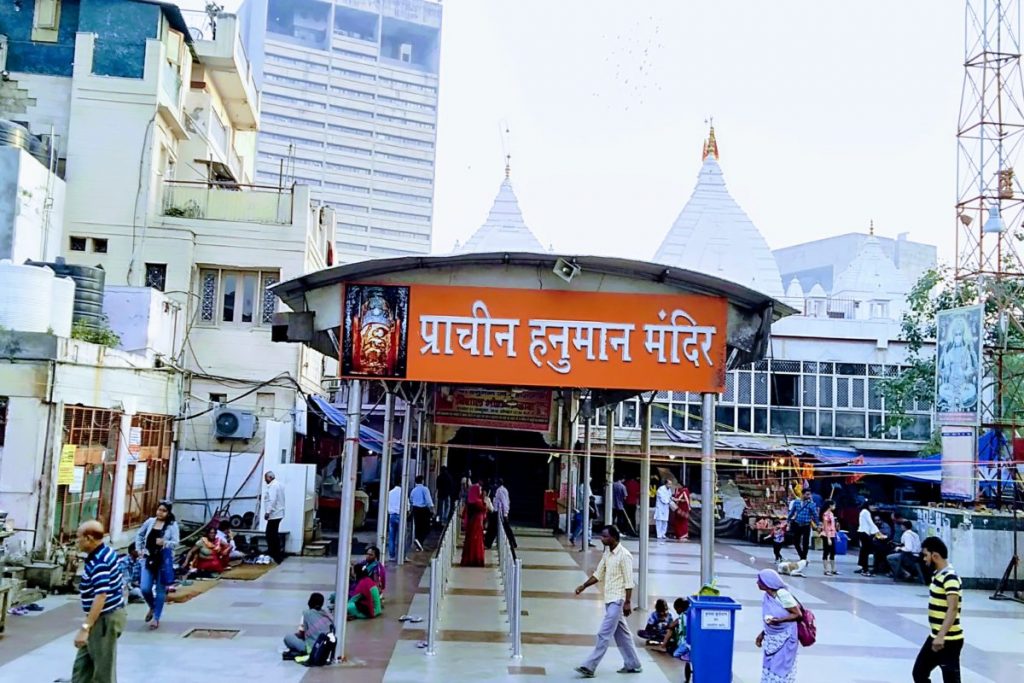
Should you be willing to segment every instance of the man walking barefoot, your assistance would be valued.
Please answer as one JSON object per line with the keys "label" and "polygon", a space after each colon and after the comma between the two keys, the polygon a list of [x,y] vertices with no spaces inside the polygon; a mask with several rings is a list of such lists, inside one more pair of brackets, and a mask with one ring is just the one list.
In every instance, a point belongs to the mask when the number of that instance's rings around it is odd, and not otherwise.
{"label": "man walking barefoot", "polygon": [[605,654],[613,636],[617,647],[622,655],[624,665],[617,673],[641,673],[642,669],[633,640],[633,636],[626,619],[632,612],[631,597],[634,584],[632,556],[626,548],[620,545],[620,531],[613,525],[608,525],[601,530],[601,541],[605,549],[604,555],[593,574],[575,590],[576,596],[591,586],[603,581],[603,600],[605,607],[605,614],[598,633],[594,650],[582,665],[574,669],[585,678],[593,678],[598,665]]}

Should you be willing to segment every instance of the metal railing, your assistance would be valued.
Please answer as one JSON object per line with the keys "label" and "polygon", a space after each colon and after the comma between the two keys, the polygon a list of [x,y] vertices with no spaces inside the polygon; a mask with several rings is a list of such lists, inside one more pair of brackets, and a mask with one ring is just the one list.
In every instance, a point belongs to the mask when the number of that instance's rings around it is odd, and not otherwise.
{"label": "metal railing", "polygon": [[520,659],[522,655],[521,620],[522,610],[522,560],[518,557],[507,536],[502,520],[498,518],[498,548],[499,568],[504,591],[504,596],[508,618],[512,655],[513,659]]}
{"label": "metal railing", "polygon": [[451,572],[459,533],[461,526],[461,503],[457,503],[452,509],[451,516],[446,523],[437,549],[430,561],[429,570],[429,599],[427,629],[427,643],[426,654],[431,656],[436,655],[436,648],[441,606],[444,598]]}

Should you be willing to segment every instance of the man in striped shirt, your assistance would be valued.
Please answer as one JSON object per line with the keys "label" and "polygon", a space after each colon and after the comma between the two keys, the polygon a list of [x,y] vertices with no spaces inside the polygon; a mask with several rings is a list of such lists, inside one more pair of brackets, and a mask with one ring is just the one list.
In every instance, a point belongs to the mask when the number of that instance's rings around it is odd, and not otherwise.
{"label": "man in striped shirt", "polygon": [[82,607],[86,616],[73,642],[78,651],[74,664],[72,678],[73,683],[116,682],[116,643],[126,624],[126,612],[124,608],[123,579],[116,553],[102,541],[105,532],[102,524],[94,519],[82,523],[77,532],[78,549],[87,555],[79,588]]}
{"label": "man in striped shirt", "polygon": [[928,606],[928,616],[930,634],[919,654],[913,668],[913,683],[929,683],[932,671],[937,667],[941,668],[944,683],[961,683],[960,657],[964,642],[964,634],[960,622],[961,600],[962,594],[961,581],[948,562],[948,550],[944,542],[936,537],[928,537],[921,543],[924,562],[933,569]]}

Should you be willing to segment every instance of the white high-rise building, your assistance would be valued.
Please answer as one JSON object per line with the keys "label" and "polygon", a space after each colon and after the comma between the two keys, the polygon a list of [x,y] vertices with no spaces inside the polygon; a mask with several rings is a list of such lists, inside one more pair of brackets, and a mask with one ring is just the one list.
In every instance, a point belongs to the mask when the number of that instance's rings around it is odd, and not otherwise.
{"label": "white high-rise building", "polygon": [[241,11],[245,42],[262,95],[256,183],[283,186],[295,182],[312,187],[314,196],[335,209],[338,221],[337,262],[342,263],[370,258],[430,253],[431,244],[440,44],[442,9],[440,1],[418,0],[247,0]]}

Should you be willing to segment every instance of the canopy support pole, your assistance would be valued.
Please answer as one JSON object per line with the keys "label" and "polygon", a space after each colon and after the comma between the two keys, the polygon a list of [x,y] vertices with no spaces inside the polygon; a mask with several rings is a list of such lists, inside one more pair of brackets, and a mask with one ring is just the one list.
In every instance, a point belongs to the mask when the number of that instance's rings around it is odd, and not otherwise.
{"label": "canopy support pole", "polygon": [[345,648],[347,620],[347,597],[349,590],[349,577],[354,520],[354,507],[357,471],[356,465],[359,453],[359,426],[361,422],[362,392],[360,379],[352,379],[349,386],[342,473],[342,493],[339,516],[339,537],[336,575],[334,621],[336,633],[335,656],[338,661],[346,661]]}
{"label": "canopy support pole", "polygon": [[639,569],[637,597],[636,605],[642,611],[647,609],[648,601],[648,585],[650,526],[650,498],[649,494],[651,479],[651,432],[652,406],[651,402],[641,399],[641,458],[639,514]]}
{"label": "canopy support pole", "polygon": [[701,451],[701,586],[711,583],[714,576],[715,499],[714,431],[715,421],[715,395],[711,393],[702,393]]}
{"label": "canopy support pole", "polygon": [[613,408],[606,408],[606,417],[605,443],[606,449],[606,475],[604,517],[604,525],[610,525],[614,523],[614,513],[613,509],[614,497],[615,466],[614,449],[614,423],[615,413]]}
{"label": "canopy support pole", "polygon": [[[377,529],[377,546],[380,552],[384,553],[387,547],[388,515],[387,510],[388,494],[390,489],[391,467],[395,406],[395,396],[393,390],[388,386],[385,400],[384,437],[381,456]],[[379,558],[382,562],[385,558]]]}

